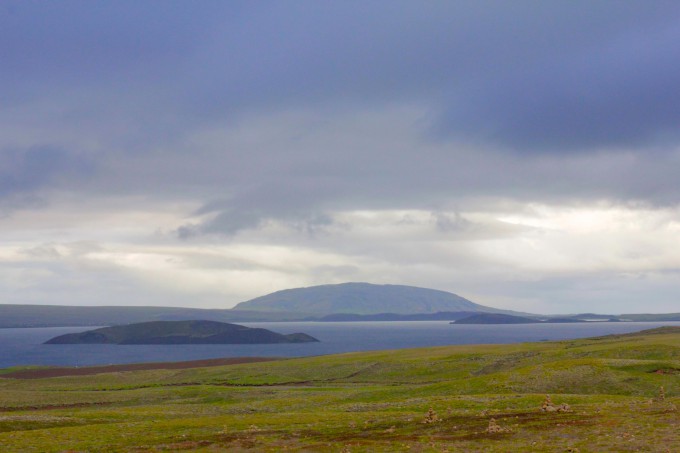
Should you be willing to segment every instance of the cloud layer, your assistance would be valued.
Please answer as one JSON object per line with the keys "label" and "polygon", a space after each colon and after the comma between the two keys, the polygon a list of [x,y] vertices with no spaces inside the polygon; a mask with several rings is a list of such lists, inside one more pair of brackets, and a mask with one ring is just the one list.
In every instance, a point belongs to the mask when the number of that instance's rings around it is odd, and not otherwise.
{"label": "cloud layer", "polygon": [[[10,1],[0,6],[0,227],[7,242],[0,247],[6,303],[134,303],[227,306],[267,291],[302,285],[353,280],[412,284],[452,290],[481,303],[536,311],[567,312],[600,304],[602,311],[635,311],[638,300],[655,300],[654,311],[671,311],[679,286],[673,283],[680,261],[674,253],[680,200],[680,95],[675,86],[680,77],[680,6],[675,2],[425,2],[200,2],[131,2],[67,1],[46,5],[42,2]],[[582,230],[582,218],[590,218],[590,229]]]}

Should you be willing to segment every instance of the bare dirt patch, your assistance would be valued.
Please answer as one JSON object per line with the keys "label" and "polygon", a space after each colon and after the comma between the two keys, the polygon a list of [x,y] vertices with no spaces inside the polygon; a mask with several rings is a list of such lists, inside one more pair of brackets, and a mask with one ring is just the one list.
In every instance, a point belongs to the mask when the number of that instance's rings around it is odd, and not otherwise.
{"label": "bare dirt patch", "polygon": [[69,367],[49,368],[30,370],[24,370],[0,375],[0,378],[25,379],[36,379],[69,376],[83,376],[107,373],[132,371],[166,369],[184,369],[220,366],[280,360],[276,358],[256,357],[241,357],[237,358],[224,358],[177,362],[161,362],[129,364],[85,367]]}

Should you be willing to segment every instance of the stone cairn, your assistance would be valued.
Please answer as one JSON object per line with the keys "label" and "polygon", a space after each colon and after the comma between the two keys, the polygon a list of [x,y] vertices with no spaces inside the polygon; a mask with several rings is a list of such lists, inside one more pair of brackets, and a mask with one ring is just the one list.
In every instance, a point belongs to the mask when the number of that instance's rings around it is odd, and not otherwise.
{"label": "stone cairn", "polygon": [[434,408],[429,408],[429,409],[423,421],[423,423],[428,424],[440,422],[441,420],[433,409]]}
{"label": "stone cairn", "polygon": [[497,421],[493,418],[491,418],[489,422],[489,424],[486,430],[486,433],[492,434],[503,433],[507,433],[512,431],[508,428],[504,428],[499,425]]}
{"label": "stone cairn", "polygon": [[559,405],[555,405],[552,401],[550,395],[546,395],[545,399],[541,406],[541,412],[571,412],[571,409],[569,405],[565,403]]}

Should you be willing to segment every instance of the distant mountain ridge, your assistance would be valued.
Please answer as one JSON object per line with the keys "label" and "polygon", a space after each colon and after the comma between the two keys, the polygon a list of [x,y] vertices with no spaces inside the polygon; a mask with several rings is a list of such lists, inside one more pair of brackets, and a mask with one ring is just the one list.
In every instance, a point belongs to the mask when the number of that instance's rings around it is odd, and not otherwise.
{"label": "distant mountain ridge", "polygon": [[401,285],[378,285],[366,283],[346,283],[334,285],[325,285],[279,291],[244,302],[231,309],[207,309],[180,307],[146,306],[78,306],[56,305],[0,304],[0,328],[32,327],[101,326],[119,325],[152,321],[207,320],[227,322],[321,321],[454,320],[477,313],[496,313],[537,318],[559,318],[606,319],[625,321],[680,321],[680,313],[607,315],[599,314],[540,315],[499,309],[480,305],[455,294],[438,290]]}
{"label": "distant mountain ridge", "polygon": [[238,304],[234,309],[239,310],[277,312],[277,311],[310,313],[318,315],[347,314],[367,315],[384,313],[401,314],[421,314],[443,312],[475,312],[498,313],[517,313],[507,310],[502,310],[477,304],[458,295],[444,291],[403,285],[381,285],[366,283],[341,283],[343,284],[324,285],[282,290]]}

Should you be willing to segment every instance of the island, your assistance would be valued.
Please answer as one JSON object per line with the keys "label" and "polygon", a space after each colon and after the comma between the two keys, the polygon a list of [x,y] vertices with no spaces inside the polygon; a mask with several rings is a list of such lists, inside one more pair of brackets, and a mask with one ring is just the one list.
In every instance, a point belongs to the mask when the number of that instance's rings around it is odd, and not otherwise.
{"label": "island", "polygon": [[485,313],[483,314],[476,314],[450,323],[453,324],[519,324],[540,323],[541,321],[536,319],[524,317],[501,314],[489,314]]}
{"label": "island", "polygon": [[542,319],[525,317],[494,313],[482,313],[478,314],[474,314],[470,316],[450,322],[450,324],[525,324],[548,323],[572,323],[595,322],[620,322],[620,319],[603,316],[596,319],[587,319],[580,317],[549,317],[546,319]]}
{"label": "island", "polygon": [[126,345],[159,344],[262,344],[318,342],[320,340],[303,333],[281,334],[260,328],[251,328],[236,324],[202,320],[192,320],[190,321],[160,321],[146,322],[101,328],[78,333],[71,333],[55,337],[45,342],[45,344],[113,344]]}

